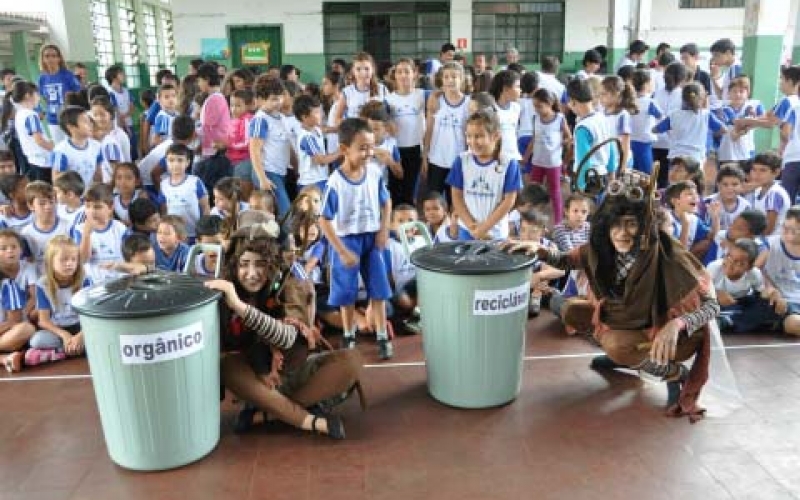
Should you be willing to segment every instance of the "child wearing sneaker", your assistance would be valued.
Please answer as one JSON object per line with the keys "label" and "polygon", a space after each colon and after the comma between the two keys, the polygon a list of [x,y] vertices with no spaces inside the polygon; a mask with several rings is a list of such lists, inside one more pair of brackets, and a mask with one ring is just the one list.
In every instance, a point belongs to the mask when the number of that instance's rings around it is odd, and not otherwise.
{"label": "child wearing sneaker", "polygon": [[59,235],[50,240],[45,251],[44,275],[36,283],[36,305],[39,329],[30,340],[32,349],[61,351],[68,356],[80,356],[84,351],[83,334],[77,312],[71,306],[71,299],[79,290],[92,284],[90,279],[85,277],[78,245],[67,236]]}
{"label": "child wearing sneaker", "polygon": [[380,358],[386,360],[393,356],[393,347],[387,334],[386,303],[392,293],[383,256],[389,238],[388,229],[391,213],[391,203],[381,170],[369,164],[370,154],[364,154],[375,146],[375,137],[366,121],[354,118],[344,120],[339,127],[340,150],[343,154],[343,165],[330,176],[323,199],[323,208],[320,223],[323,233],[334,249],[331,255],[331,286],[329,304],[340,308],[344,327],[343,344],[345,348],[354,348],[356,340],[355,307],[358,291],[359,273],[363,278],[370,301],[373,323],[376,330]]}

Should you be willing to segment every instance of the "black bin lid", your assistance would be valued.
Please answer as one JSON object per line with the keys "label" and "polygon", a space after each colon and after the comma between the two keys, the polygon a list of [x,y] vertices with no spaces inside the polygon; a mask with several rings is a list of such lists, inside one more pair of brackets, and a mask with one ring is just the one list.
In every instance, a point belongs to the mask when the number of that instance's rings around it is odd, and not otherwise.
{"label": "black bin lid", "polygon": [[508,253],[500,249],[498,243],[479,241],[467,241],[465,242],[447,242],[416,250],[411,256],[411,262],[416,266],[423,269],[443,273],[461,275],[479,275],[498,274],[518,270],[532,265],[537,257],[518,253]]}
{"label": "black bin lid", "polygon": [[203,280],[192,276],[170,272],[158,271],[137,276],[127,276],[89,287],[78,292],[72,299],[72,306],[82,315],[105,318],[131,318],[152,317],[177,313],[198,307],[221,297],[221,293],[203,286]]}

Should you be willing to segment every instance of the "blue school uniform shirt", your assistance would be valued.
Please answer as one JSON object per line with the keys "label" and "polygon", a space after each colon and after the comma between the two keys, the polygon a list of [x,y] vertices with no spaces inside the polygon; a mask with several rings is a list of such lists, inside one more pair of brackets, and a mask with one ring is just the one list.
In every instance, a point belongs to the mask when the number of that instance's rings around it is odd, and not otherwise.
{"label": "blue school uniform shirt", "polygon": [[671,159],[680,156],[690,156],[701,163],[705,160],[708,134],[709,130],[715,133],[723,129],[724,125],[714,114],[705,109],[696,111],[681,109],[672,112],[654,128],[654,132],[661,133],[670,132],[669,139],[669,149],[668,158]]}
{"label": "blue school uniform shirt", "polygon": [[380,228],[382,207],[389,201],[390,197],[380,169],[368,163],[362,178],[355,181],[348,178],[343,174],[341,168],[336,170],[329,178],[322,202],[322,216],[326,219],[332,221],[335,232],[339,237],[351,235],[377,232]]}
{"label": "blue school uniform shirt", "polygon": [[162,109],[156,117],[153,129],[154,133],[164,138],[172,138],[172,125],[178,114],[177,112],[169,112],[163,109]]}
{"label": "blue school uniform shirt", "polygon": [[[63,287],[58,289],[55,297],[52,297],[48,291],[46,276],[42,276],[36,283],[36,310],[50,310],[50,318],[53,323],[60,327],[67,327],[79,324],[80,320],[77,312],[71,307],[71,300],[74,293],[71,287]],[[81,288],[86,288],[92,286],[92,280],[85,276]]]}
{"label": "blue school uniform shirt", "polygon": [[182,272],[186,264],[190,248],[186,243],[180,242],[171,255],[167,256],[157,243],[153,245],[156,260],[155,264],[158,269],[169,271]]}
{"label": "blue school uniform shirt", "polygon": [[292,148],[290,132],[287,128],[283,117],[279,114],[268,114],[260,109],[250,122],[248,129],[248,138],[262,139],[262,165],[253,165],[253,168],[260,168],[267,172],[273,173],[285,177],[290,161],[290,154]]}
{"label": "blue school uniform shirt", "polygon": [[69,171],[75,171],[80,175],[86,187],[90,186],[94,181],[94,176],[98,168],[102,168],[104,160],[102,152],[102,145],[93,139],[89,139],[86,145],[80,147],[74,144],[71,139],[66,139],[55,146],[53,153],[53,167],[54,171],[61,173]]}
{"label": "blue school uniform shirt", "polygon": [[[689,232],[687,248],[690,249],[695,242],[706,239],[710,231],[709,226],[699,217],[695,214],[689,213]],[[672,224],[672,234],[676,239],[680,239],[682,227],[680,219],[672,212],[670,213]]]}
{"label": "blue school uniform shirt", "polygon": [[188,175],[179,183],[173,184],[168,174],[167,176],[162,177],[158,202],[159,206],[166,206],[168,215],[177,215],[183,218],[186,225],[187,235],[192,238],[196,236],[196,224],[201,216],[200,200],[208,197],[208,193],[202,181],[194,175]]}
{"label": "blue school uniform shirt", "polygon": [[781,123],[785,122],[791,110],[800,103],[800,98],[796,95],[790,95],[786,96],[783,96],[773,107],[771,111],[775,117],[779,119]]}
{"label": "blue school uniform shirt", "polygon": [[65,68],[61,68],[57,73],[53,74],[42,73],[39,77],[38,86],[40,93],[46,104],[46,115],[48,123],[52,125],[58,125],[58,116],[64,105],[67,92],[79,92],[81,88],[80,84],[72,72]]}

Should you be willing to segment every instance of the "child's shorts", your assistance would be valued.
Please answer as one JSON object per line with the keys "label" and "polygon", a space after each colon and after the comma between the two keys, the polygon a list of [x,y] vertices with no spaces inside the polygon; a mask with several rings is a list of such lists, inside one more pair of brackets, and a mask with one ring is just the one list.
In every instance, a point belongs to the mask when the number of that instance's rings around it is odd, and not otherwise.
{"label": "child's shorts", "polygon": [[330,306],[346,306],[355,304],[358,294],[360,273],[367,290],[368,298],[376,300],[386,300],[391,297],[392,292],[388,278],[387,267],[384,260],[384,252],[376,247],[375,242],[376,233],[364,233],[341,237],[343,245],[357,256],[359,260],[359,264],[348,268],[342,263],[340,255],[335,251],[331,252],[331,281],[329,301]]}

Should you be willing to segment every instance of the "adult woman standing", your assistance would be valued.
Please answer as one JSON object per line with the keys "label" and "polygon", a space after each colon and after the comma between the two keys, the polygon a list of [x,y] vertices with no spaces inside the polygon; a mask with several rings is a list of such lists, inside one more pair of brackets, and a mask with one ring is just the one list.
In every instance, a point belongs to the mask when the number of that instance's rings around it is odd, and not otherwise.
{"label": "adult woman standing", "polygon": [[38,82],[39,91],[46,103],[46,114],[51,138],[56,145],[64,139],[64,134],[61,130],[58,123],[58,116],[65,102],[67,92],[78,92],[82,89],[80,83],[72,72],[67,69],[62,53],[56,45],[48,44],[43,46],[40,51],[39,63],[40,75]]}
{"label": "adult woman standing", "polygon": [[[281,252],[278,244],[259,224],[240,231],[233,244],[228,266],[228,280],[215,280],[207,282],[206,286],[223,292],[225,300],[222,309],[222,344],[221,375],[224,386],[237,396],[284,422],[305,430],[326,434],[336,440],[346,437],[340,417],[322,414],[313,415],[306,409],[315,405],[322,408],[326,402],[339,397],[353,388],[358,380],[362,365],[360,354],[354,350],[328,352],[306,356],[307,348],[313,348],[316,342],[314,331],[306,326],[313,313],[307,304],[313,304],[313,294],[309,300],[297,299],[304,296],[291,286],[291,280],[281,280]],[[285,316],[281,321],[266,312],[280,299]],[[272,364],[278,358],[270,353],[270,349],[283,351],[285,357],[280,375]]]}
{"label": "adult woman standing", "polygon": [[207,157],[213,156],[218,149],[224,149],[227,143],[227,138],[230,125],[230,111],[227,100],[220,90],[221,78],[217,71],[216,65],[212,63],[204,63],[197,71],[197,86],[199,91],[208,95],[202,106],[200,113],[202,156]]}

